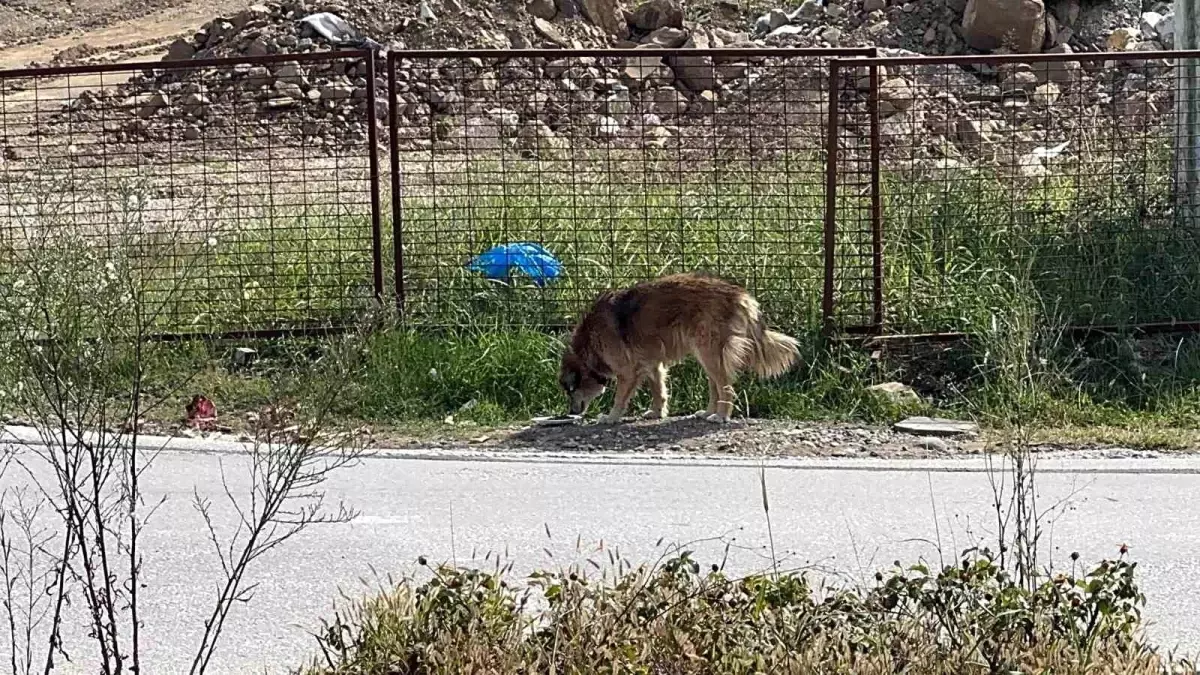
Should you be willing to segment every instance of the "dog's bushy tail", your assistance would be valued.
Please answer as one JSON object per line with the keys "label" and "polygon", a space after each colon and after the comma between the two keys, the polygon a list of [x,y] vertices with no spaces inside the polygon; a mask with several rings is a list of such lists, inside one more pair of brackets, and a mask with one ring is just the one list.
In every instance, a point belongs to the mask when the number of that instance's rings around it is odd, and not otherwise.
{"label": "dog's bushy tail", "polygon": [[799,343],[795,338],[767,328],[756,300],[747,295],[743,297],[741,304],[747,315],[750,348],[746,365],[762,378],[778,377],[792,368],[799,360]]}

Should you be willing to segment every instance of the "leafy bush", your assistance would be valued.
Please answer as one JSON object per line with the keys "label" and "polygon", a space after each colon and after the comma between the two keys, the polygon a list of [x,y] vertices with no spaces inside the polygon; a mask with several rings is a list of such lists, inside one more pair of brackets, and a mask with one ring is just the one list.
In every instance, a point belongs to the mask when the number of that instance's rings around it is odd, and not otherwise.
{"label": "leafy bush", "polygon": [[490,572],[438,567],[426,583],[404,582],[326,621],[318,639],[322,656],[306,671],[312,675],[395,673],[675,673],[890,672],[951,673],[1052,672],[1159,672],[1167,664],[1139,638],[1143,597],[1134,581],[1135,564],[1120,556],[1079,575],[1059,575],[1028,587],[1014,580],[988,551],[967,551],[958,563],[936,572],[920,565],[877,574],[875,586],[862,589],[813,589],[803,574],[759,575],[734,580],[716,566],[704,570],[686,551],[657,565],[630,569],[623,560],[613,559],[618,574],[591,578],[581,568],[534,573],[520,589],[507,581],[507,567]]}

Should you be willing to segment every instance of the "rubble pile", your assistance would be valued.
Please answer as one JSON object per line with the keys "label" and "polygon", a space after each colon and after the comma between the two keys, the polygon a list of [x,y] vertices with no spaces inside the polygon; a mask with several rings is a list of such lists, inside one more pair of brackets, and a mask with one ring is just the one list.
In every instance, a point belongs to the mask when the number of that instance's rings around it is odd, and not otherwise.
{"label": "rubble pile", "polygon": [[[383,128],[394,114],[402,148],[514,149],[532,157],[580,147],[643,146],[713,151],[725,146],[756,152],[793,143],[810,147],[822,140],[827,101],[824,64],[812,58],[787,62],[656,53],[659,49],[776,46],[878,46],[884,55],[1159,49],[1173,38],[1173,19],[1165,8],[1144,13],[1124,0],[1096,4],[1057,0],[1047,8],[1041,0],[803,0],[799,7],[750,17],[723,0],[705,3],[705,26],[688,18],[696,11],[677,0],[644,0],[625,8],[613,0],[537,0],[500,5],[472,0],[367,1],[351,7],[309,4],[301,0],[253,5],[232,16],[216,18],[170,46],[164,60],[178,62],[236,56],[283,55],[271,63],[220,68],[163,68],[140,75],[117,90],[80,96],[61,113],[59,122],[97,124],[115,141],[261,142],[289,134],[330,150],[366,141],[370,123]],[[989,146],[1032,155],[1092,115],[1151,121],[1172,104],[1167,78],[1155,78],[1170,65],[1161,62],[1101,63],[1042,66],[915,67],[879,74],[882,138],[912,159],[952,163],[996,158]],[[397,97],[388,101],[385,61],[388,51],[439,48],[583,48],[600,46],[628,49],[627,57],[542,59],[404,58],[396,74]],[[849,73],[842,99],[851,136],[866,106],[864,73]],[[375,77],[360,59],[310,61],[285,57],[347,49],[374,49]]]}

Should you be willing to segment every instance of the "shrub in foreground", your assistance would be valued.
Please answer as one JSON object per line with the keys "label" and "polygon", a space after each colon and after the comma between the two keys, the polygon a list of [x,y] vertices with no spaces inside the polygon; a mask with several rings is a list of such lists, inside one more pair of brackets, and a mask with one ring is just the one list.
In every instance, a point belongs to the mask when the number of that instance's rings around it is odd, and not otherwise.
{"label": "shrub in foreground", "polygon": [[814,589],[800,573],[730,579],[717,566],[705,571],[686,553],[658,565],[630,570],[618,562],[619,574],[588,578],[581,569],[536,573],[519,589],[506,580],[507,572],[437,568],[426,583],[406,582],[334,616],[318,635],[321,655],[309,668],[309,674],[444,673],[855,673],[1162,672],[1168,663],[1139,638],[1143,599],[1134,580],[1135,564],[1122,558],[1105,561],[1082,575],[1060,575],[1028,585],[1017,582],[988,552],[965,554],[959,564],[934,572],[921,565],[877,575],[874,587],[857,590]]}

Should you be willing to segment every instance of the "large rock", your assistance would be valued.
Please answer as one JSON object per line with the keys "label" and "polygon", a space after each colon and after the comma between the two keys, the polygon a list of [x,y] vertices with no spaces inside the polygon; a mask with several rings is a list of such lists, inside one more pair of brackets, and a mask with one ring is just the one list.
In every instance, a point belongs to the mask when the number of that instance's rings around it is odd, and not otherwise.
{"label": "large rock", "polygon": [[[677,79],[693,92],[700,92],[714,89],[717,85],[712,57],[706,56],[689,56],[674,56],[668,59],[670,65]],[[705,49],[709,47],[709,42],[706,36],[699,32],[694,32],[684,47],[688,48]]]}
{"label": "large rock", "polygon": [[787,13],[779,9],[775,9],[759,17],[755,25],[755,31],[760,34],[768,34],[785,25],[790,22],[790,18]]}
{"label": "large rock", "polygon": [[1157,23],[1153,27],[1158,39],[1166,49],[1174,49],[1175,27],[1175,17],[1174,12],[1169,12],[1163,16],[1161,20]]}
{"label": "large rock", "polygon": [[1132,27],[1119,27],[1111,32],[1106,41],[1107,48],[1111,51],[1123,51],[1131,49],[1135,46],[1140,35],[1140,31],[1136,28]]}
{"label": "large rock", "polygon": [[[1079,83],[1083,75],[1082,65],[1079,61],[1042,62],[1034,66],[1034,72],[1039,82],[1053,82],[1063,87],[1067,87]],[[1074,52],[1068,44],[1060,44],[1046,51],[1049,53],[1058,53],[1069,54]]]}
{"label": "large rock", "polygon": [[916,96],[912,85],[905,78],[893,78],[880,83],[879,94],[882,114],[886,115],[907,110],[912,107],[916,100]]}
{"label": "large rock", "polygon": [[643,41],[643,44],[664,48],[677,48],[683,46],[686,42],[688,38],[688,32],[682,29],[666,26],[652,31]]}
{"label": "large rock", "polygon": [[533,16],[545,20],[553,20],[559,12],[558,8],[553,0],[529,0],[526,5],[527,12]]}
{"label": "large rock", "polygon": [[165,61],[173,61],[188,60],[193,58],[196,51],[194,46],[186,39],[181,38],[176,40],[169,46],[167,54],[163,59]]}
{"label": "large rock", "polygon": [[579,4],[584,15],[595,25],[609,35],[624,39],[629,36],[629,29],[624,17],[624,13],[618,5],[617,0],[579,0]]}
{"label": "large rock", "polygon": [[240,31],[251,25],[257,25],[269,20],[272,16],[272,12],[270,8],[264,5],[260,5],[256,4],[240,11],[230,20],[235,30]]}
{"label": "large rock", "polygon": [[540,120],[532,120],[521,128],[517,135],[516,146],[523,156],[541,159],[560,160],[566,157],[570,150],[570,144],[567,138],[555,134],[548,125]]}
{"label": "large rock", "polygon": [[274,77],[278,81],[293,83],[301,87],[308,87],[308,81],[304,70],[298,62],[285,62],[277,67],[274,73]]}
{"label": "large rock", "polygon": [[623,72],[629,82],[639,84],[651,79],[661,79],[665,78],[669,80],[670,72],[665,65],[662,57],[651,54],[634,56],[627,59]]}
{"label": "large rock", "polygon": [[563,18],[572,19],[578,18],[580,12],[578,0],[554,0],[558,11],[562,16]]}
{"label": "large rock", "polygon": [[649,101],[648,109],[651,113],[663,117],[672,117],[684,114],[688,108],[688,100],[683,94],[671,87],[664,87],[651,92],[648,97]]}
{"label": "large rock", "polygon": [[566,47],[570,46],[570,42],[557,28],[553,23],[539,17],[534,17],[532,21],[535,31],[540,35],[551,42],[561,47]]}
{"label": "large rock", "polygon": [[647,0],[633,10],[631,24],[640,31],[650,32],[664,27],[683,28],[684,13],[682,8],[676,0]]}
{"label": "large rock", "polygon": [[1018,53],[1035,53],[1040,51],[1045,37],[1045,9],[1042,0],[969,0],[963,16],[963,34],[968,44],[975,49],[990,51],[1004,46]]}
{"label": "large rock", "polygon": [[978,433],[978,425],[973,422],[924,417],[911,417],[894,424],[893,428],[897,431],[925,437],[932,437],[974,435]]}
{"label": "large rock", "polygon": [[919,394],[910,386],[897,382],[888,382],[870,386],[866,389],[872,394],[893,404],[902,406],[919,405],[923,402]]}

